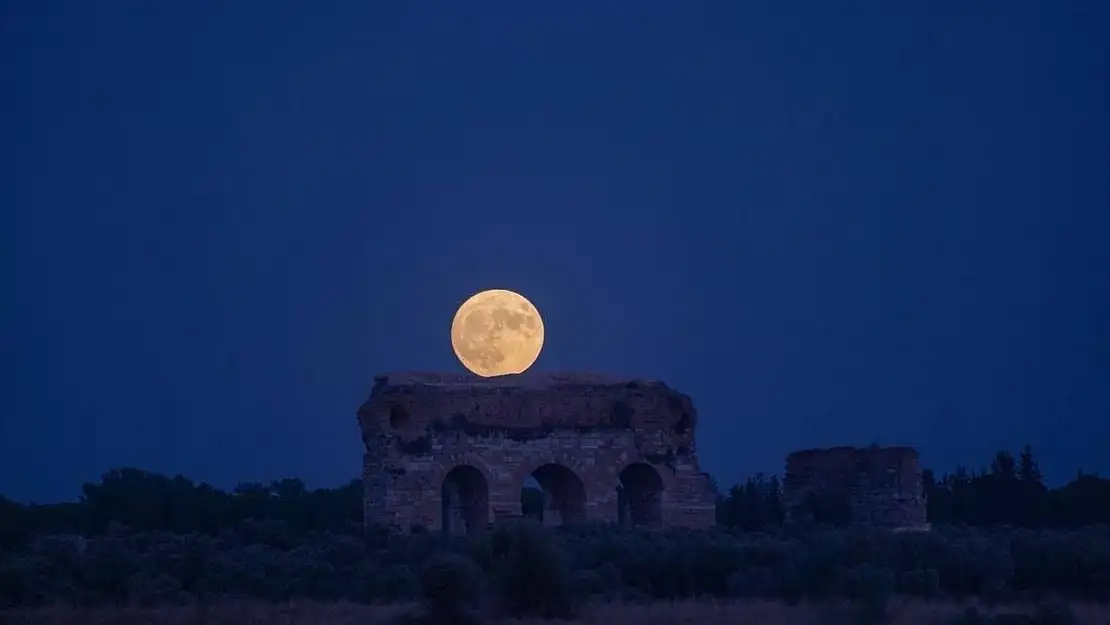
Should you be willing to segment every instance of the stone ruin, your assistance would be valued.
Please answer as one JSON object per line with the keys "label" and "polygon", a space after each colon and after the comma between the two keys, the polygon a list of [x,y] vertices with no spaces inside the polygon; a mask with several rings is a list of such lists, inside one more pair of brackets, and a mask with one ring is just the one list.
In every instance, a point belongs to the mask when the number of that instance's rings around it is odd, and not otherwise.
{"label": "stone ruin", "polygon": [[543,489],[543,523],[598,521],[653,527],[706,527],[715,523],[714,496],[708,475],[700,471],[695,448],[696,413],[690,398],[659,382],[630,379],[619,380],[583,374],[530,374],[485,379],[456,374],[394,373],[377,376],[370,396],[357,413],[364,443],[364,517],[366,525],[386,525],[405,530],[419,528],[467,533],[486,528],[491,521],[522,516],[522,492],[530,477]]}
{"label": "stone ruin", "polygon": [[895,529],[928,529],[925,497],[923,493],[922,475],[917,451],[909,447],[872,447],[866,448],[840,447],[794,452],[787,457],[783,489],[788,521],[799,523],[813,522],[818,515],[824,516],[824,520],[860,527]]}

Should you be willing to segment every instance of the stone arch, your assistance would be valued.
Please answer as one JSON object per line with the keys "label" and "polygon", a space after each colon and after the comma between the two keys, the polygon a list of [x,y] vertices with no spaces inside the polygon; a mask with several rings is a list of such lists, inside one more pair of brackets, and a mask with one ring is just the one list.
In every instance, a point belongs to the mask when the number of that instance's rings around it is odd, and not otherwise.
{"label": "stone arch", "polygon": [[628,464],[619,474],[618,497],[618,524],[626,525],[657,528],[663,525],[663,500],[666,489],[666,482],[658,470],[652,465],[642,462]]}
{"label": "stone arch", "polygon": [[486,461],[476,454],[463,452],[465,453],[455,453],[449,454],[436,458],[436,471],[434,479],[437,483],[441,482],[451,470],[461,465],[469,465],[480,471],[485,479],[487,484],[492,486],[494,483],[494,471]]}
{"label": "stone arch", "polygon": [[455,534],[472,534],[485,529],[489,521],[490,486],[486,475],[478,468],[469,464],[461,464],[455,466],[446,472],[441,482],[440,492],[441,502],[441,527],[445,532]]}
{"label": "stone arch", "polygon": [[[593,496],[588,481],[583,479],[584,471],[578,458],[570,453],[542,453],[517,469],[512,481],[522,498],[529,481],[534,481],[545,494],[545,502],[542,520],[545,524],[559,524],[565,522],[577,522],[587,520],[587,507]],[[523,499],[521,512],[524,512]]]}
{"label": "stone arch", "polygon": [[584,521],[586,517],[586,493],[585,484],[577,473],[563,464],[555,463],[547,463],[536,468],[531,475],[541,487],[545,499],[541,519],[545,525],[556,525],[567,523]]}

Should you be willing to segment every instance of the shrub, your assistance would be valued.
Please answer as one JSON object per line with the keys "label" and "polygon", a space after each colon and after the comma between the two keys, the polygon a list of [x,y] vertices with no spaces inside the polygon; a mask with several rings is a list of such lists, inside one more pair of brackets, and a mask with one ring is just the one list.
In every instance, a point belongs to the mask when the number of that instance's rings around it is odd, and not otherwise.
{"label": "shrub", "polygon": [[570,577],[566,564],[549,533],[542,527],[534,522],[525,520],[495,529],[493,540],[495,554],[502,549],[504,556],[495,570],[500,610],[513,617],[532,616],[568,619],[573,618]]}
{"label": "shrub", "polygon": [[481,592],[481,571],[473,561],[463,556],[451,553],[442,553],[431,557],[424,565],[421,576],[421,586],[429,613],[433,615],[446,617],[459,615],[474,607]]}
{"label": "shrub", "polygon": [[940,591],[940,581],[938,573],[935,569],[913,569],[902,572],[899,582],[899,590],[904,593],[909,595],[929,598],[936,597]]}

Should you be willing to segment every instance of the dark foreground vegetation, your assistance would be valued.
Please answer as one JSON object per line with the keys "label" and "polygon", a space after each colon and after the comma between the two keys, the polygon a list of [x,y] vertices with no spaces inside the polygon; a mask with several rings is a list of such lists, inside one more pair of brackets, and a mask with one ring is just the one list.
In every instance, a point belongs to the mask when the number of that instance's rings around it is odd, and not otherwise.
{"label": "dark foreground vegetation", "polygon": [[[307,490],[298,480],[242,486],[228,493],[178,477],[170,478],[135,470],[110,471],[99,484],[86,484],[80,502],[31,507],[0,500],[0,607],[124,605],[200,605],[238,600],[284,601],[300,599],[368,603],[423,602],[423,612],[411,618],[463,623],[475,614],[570,618],[587,603],[701,599],[811,601],[851,600],[866,608],[860,614],[878,623],[891,597],[998,602],[1064,600],[1110,602],[1110,525],[1108,480],[1083,475],[1059,490],[1045,489],[1029,451],[1016,460],[1002,452],[983,473],[958,472],[938,480],[928,478],[932,532],[881,532],[832,527],[784,527],[775,480],[755,478],[719,497],[719,527],[708,531],[653,531],[589,524],[550,531],[527,522],[508,523],[471,538],[429,533],[398,535],[360,527],[361,489],[357,481],[338,489]],[[963,615],[964,622],[992,622],[981,615]],[[1056,618],[1048,607],[1039,618]]]}
{"label": "dark foreground vegetation", "polygon": [[758,597],[791,599],[905,594],[923,597],[985,597],[995,601],[1065,597],[1098,601],[1106,599],[1110,581],[1110,527],[1091,527],[1073,531],[1003,530],[987,531],[946,527],[927,533],[895,533],[830,530],[767,534],[671,531],[661,533],[617,530],[607,526],[567,527],[552,533],[526,524],[496,527],[492,533],[465,538],[434,533],[405,536],[375,533],[365,536],[320,532],[297,534],[281,522],[249,522],[214,535],[114,530],[92,537],[44,536],[0,558],[2,601],[8,605],[184,602],[207,596],[239,596],[278,600],[300,597],[371,602],[410,601],[421,596],[421,575],[429,565],[442,568],[452,581],[440,584],[449,588],[482,577],[509,603],[533,606],[545,596],[555,613],[574,598],[621,599],[675,599],[695,597]]}
{"label": "dark foreground vegetation", "polygon": [[1068,531],[942,527],[932,532],[866,532],[838,529],[752,534],[726,530],[650,532],[589,525],[551,531],[525,524],[506,525],[469,539],[434,533],[399,536],[377,531],[365,536],[327,532],[295,533],[281,521],[251,521],[213,535],[113,530],[93,537],[45,536],[0,557],[0,599],[9,606],[54,603],[174,603],[215,596],[284,600],[299,598],[377,602],[409,601],[421,597],[421,576],[431,567],[448,580],[436,584],[468,594],[457,587],[480,578],[508,604],[529,611],[544,600],[554,602],[543,609],[554,613],[578,599],[619,600],[672,600],[699,597],[736,598],[864,598],[897,594],[933,598],[985,598],[993,601],[1036,600],[1054,597],[1106,601],[1110,587],[1110,527],[1093,527]]}
{"label": "dark foreground vegetation", "polygon": [[[888,602],[877,620],[860,606],[839,602],[791,602],[752,600],[725,602],[706,600],[636,604],[622,603],[596,603],[585,606],[573,622],[577,625],[868,625],[1071,625],[1110,625],[1110,609],[1103,605],[1058,603],[985,606],[961,605],[953,602],[898,599]],[[399,604],[385,606],[346,602],[324,602],[304,600],[281,602],[234,600],[206,604],[83,608],[57,606],[0,611],[0,621],[7,625],[403,625],[407,623],[438,625],[430,613],[416,606]],[[507,621],[515,625],[567,625],[566,620],[526,617]],[[494,618],[468,613],[459,620],[447,620],[443,625],[471,622],[497,623]]]}

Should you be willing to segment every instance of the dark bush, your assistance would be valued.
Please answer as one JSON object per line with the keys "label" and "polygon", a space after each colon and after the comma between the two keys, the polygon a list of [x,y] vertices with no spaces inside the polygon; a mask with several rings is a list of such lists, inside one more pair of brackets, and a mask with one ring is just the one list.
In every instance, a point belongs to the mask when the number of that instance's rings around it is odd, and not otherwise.
{"label": "dark bush", "polygon": [[567,565],[551,534],[538,524],[526,519],[496,529],[492,538],[495,553],[501,558],[495,568],[499,607],[503,612],[514,617],[533,616],[568,619],[573,618],[570,577]]}
{"label": "dark bush", "polygon": [[929,598],[937,597],[940,592],[940,580],[936,569],[913,569],[902,572],[898,586],[900,592],[908,595]]}
{"label": "dark bush", "polygon": [[430,612],[437,615],[454,615],[476,606],[481,590],[481,571],[473,561],[461,555],[450,553],[443,553],[431,557],[424,565],[421,576],[421,586],[425,601]]}

